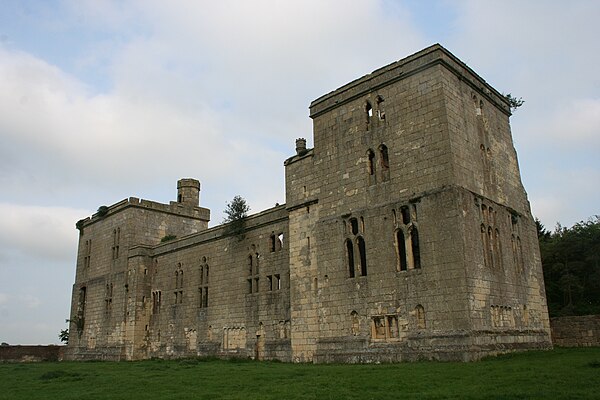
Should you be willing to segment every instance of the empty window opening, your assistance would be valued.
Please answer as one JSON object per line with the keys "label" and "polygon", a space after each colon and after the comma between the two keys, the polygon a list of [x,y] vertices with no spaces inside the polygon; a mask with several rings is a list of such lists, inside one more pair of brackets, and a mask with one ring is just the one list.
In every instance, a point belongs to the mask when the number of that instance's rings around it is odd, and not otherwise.
{"label": "empty window opening", "polygon": [[356,218],[351,218],[350,220],[351,228],[351,232],[355,235],[359,233],[359,228],[358,221]]}
{"label": "empty window opening", "polygon": [[495,264],[494,255],[494,242],[493,238],[492,229],[491,227],[488,227],[487,233],[488,239],[487,237],[488,243],[488,254],[489,264],[491,268],[493,268]]}
{"label": "empty window opening", "polygon": [[397,256],[398,262],[397,267],[399,271],[407,271],[407,259],[406,248],[405,237],[403,231],[399,229],[396,233]]}
{"label": "empty window opening", "polygon": [[152,300],[153,304],[152,309],[152,313],[155,314],[160,312],[161,296],[161,291],[156,291],[152,292]]}
{"label": "empty window opening", "polygon": [[368,128],[368,124],[370,124],[373,114],[373,110],[370,102],[368,101],[367,100],[365,107],[366,120],[367,126],[367,130]]}
{"label": "empty window opening", "polygon": [[276,250],[276,237],[274,233],[270,235],[270,250],[271,252],[275,252]]}
{"label": "empty window opening", "polygon": [[420,250],[419,237],[417,228],[414,225],[410,231],[412,251],[413,264],[413,268],[417,269],[421,269]]}
{"label": "empty window opening", "polygon": [[360,236],[357,238],[358,250],[359,250],[360,262],[361,275],[366,277],[367,273],[367,269],[366,252],[366,248],[364,239]]}
{"label": "empty window opening", "polygon": [[351,278],[355,277],[355,270],[354,251],[352,242],[349,238],[346,241],[346,252],[349,275]]}
{"label": "empty window opening", "polygon": [[274,277],[273,286],[275,290],[280,290],[281,288],[281,279],[279,274],[276,274],[272,277]]}
{"label": "empty window opening", "polygon": [[409,206],[402,206],[401,209],[402,218],[402,222],[404,225],[408,225],[409,224],[411,220],[410,215],[410,211],[408,207]]}
{"label": "empty window opening", "polygon": [[271,291],[273,290],[273,279],[271,275],[269,275],[268,277],[267,275],[268,285],[268,290]]}
{"label": "empty window opening", "polygon": [[388,316],[387,317],[387,334],[388,338],[397,338],[399,337],[399,333],[397,316],[395,315],[390,315]]}
{"label": "empty window opening", "polygon": [[277,237],[276,244],[276,250],[281,250],[283,247],[284,235],[283,233],[279,233]]}
{"label": "empty window opening", "polygon": [[360,330],[360,322],[357,311],[352,311],[351,314],[351,331],[353,336],[357,336],[359,334]]}
{"label": "empty window opening", "polygon": [[252,255],[249,255],[248,258],[248,272],[251,276],[253,273],[253,259]]}
{"label": "empty window opening", "polygon": [[367,170],[368,174],[372,176],[373,175],[375,174],[375,154],[370,148],[367,152],[367,160],[368,158],[367,166]]}
{"label": "empty window opening", "polygon": [[386,170],[389,169],[389,162],[388,149],[386,145],[383,144],[379,146],[380,156],[381,165],[382,169]]}
{"label": "empty window opening", "polygon": [[252,281],[254,281],[250,278],[251,279],[247,279],[248,287],[248,292],[249,294],[253,293],[253,288]]}
{"label": "empty window opening", "polygon": [[378,116],[380,120],[384,120],[385,118],[385,113],[383,105],[384,101],[383,97],[378,95],[376,98],[377,112]]}

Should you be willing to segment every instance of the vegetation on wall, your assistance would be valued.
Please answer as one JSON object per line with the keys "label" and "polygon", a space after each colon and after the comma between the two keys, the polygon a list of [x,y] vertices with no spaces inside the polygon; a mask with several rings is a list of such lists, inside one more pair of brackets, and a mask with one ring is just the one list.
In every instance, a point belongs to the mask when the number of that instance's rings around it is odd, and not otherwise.
{"label": "vegetation on wall", "polygon": [[160,242],[162,243],[167,242],[173,240],[174,240],[178,237],[175,235],[174,235],[168,234],[170,235],[165,235],[165,236],[161,238]]}
{"label": "vegetation on wall", "polygon": [[103,217],[108,213],[109,209],[107,206],[103,205],[97,209],[97,213],[98,217]]}
{"label": "vegetation on wall", "polygon": [[235,195],[231,202],[226,204],[226,208],[224,209],[224,213],[226,216],[222,222],[229,225],[226,228],[226,232],[231,234],[238,235],[240,239],[243,239],[244,225],[245,219],[250,208],[245,199],[239,195]]}
{"label": "vegetation on wall", "polygon": [[547,231],[538,219],[536,221],[541,254],[549,313],[551,317],[558,316],[600,314],[600,216],[594,216],[585,221],[580,222],[569,228],[564,227],[558,224],[553,232]]}
{"label": "vegetation on wall", "polygon": [[523,105],[525,101],[520,97],[518,98],[512,96],[511,93],[507,93],[509,94],[504,94],[505,99],[507,100],[510,106],[511,111],[514,112],[515,110]]}

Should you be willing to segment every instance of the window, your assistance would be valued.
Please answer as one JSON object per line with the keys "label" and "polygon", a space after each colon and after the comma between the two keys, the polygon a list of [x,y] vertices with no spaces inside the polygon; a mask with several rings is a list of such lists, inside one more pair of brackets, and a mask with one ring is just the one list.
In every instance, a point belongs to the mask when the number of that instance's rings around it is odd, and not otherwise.
{"label": "window", "polygon": [[201,261],[201,264],[199,270],[199,281],[198,300],[198,304],[200,308],[204,308],[208,306],[208,294],[209,272],[209,267],[208,262],[206,257],[204,256]]}
{"label": "window", "polygon": [[349,273],[349,277],[354,278],[355,276],[355,272],[354,251],[354,247],[352,242],[349,238],[346,241],[346,248],[347,264]]}
{"label": "window", "polygon": [[154,314],[156,314],[160,312],[161,299],[162,295],[161,296],[161,291],[153,291],[152,294],[152,299],[153,303],[152,312]]}
{"label": "window", "polygon": [[396,234],[396,240],[397,258],[398,262],[397,269],[399,271],[407,271],[407,259],[405,239],[404,233],[401,229],[397,229]]}
{"label": "window", "polygon": [[362,236],[358,236],[357,241],[359,253],[360,261],[360,267],[362,277],[367,275],[367,270],[366,251],[365,242]]}
{"label": "window", "polygon": [[115,260],[119,257],[120,240],[121,232],[120,228],[117,228],[113,230],[113,238],[112,255],[112,259]]}
{"label": "window", "polygon": [[[347,232],[344,247],[345,247],[346,259],[349,277],[354,278],[358,273],[362,276],[367,275],[367,267],[366,248],[365,241],[363,236],[364,232],[364,220],[361,216],[359,226],[359,219],[355,218],[351,218],[346,225],[346,229],[349,224],[350,229],[350,233]],[[358,251],[358,258],[354,257]],[[358,260],[358,266],[355,264]]]}
{"label": "window", "polygon": [[382,144],[379,147],[381,171],[381,181],[385,181],[389,180],[389,162],[388,149],[386,145]]}
{"label": "window", "polygon": [[[375,153],[370,148],[367,152],[367,171],[369,176],[374,176],[375,174]],[[371,183],[375,183],[374,179]]]}
{"label": "window", "polygon": [[[401,206],[400,209],[401,220],[394,218],[395,222],[395,238],[397,262],[396,271],[404,271],[421,268],[420,249],[420,244],[417,221],[416,222],[417,210],[417,205],[413,204],[409,206]],[[396,214],[395,210],[392,210],[395,217]]]}
{"label": "window", "polygon": [[365,105],[365,114],[366,118],[367,130],[369,129],[369,125],[371,122],[373,114],[373,111],[371,103],[368,100]]}
{"label": "window", "polygon": [[385,120],[384,100],[382,96],[378,95],[376,98],[377,113],[379,120]]}
{"label": "window", "polygon": [[[252,253],[248,255],[248,283],[249,281],[248,288],[248,293],[257,293],[259,290],[259,261],[260,257],[259,253]],[[253,250],[257,247],[253,245],[252,248]]]}

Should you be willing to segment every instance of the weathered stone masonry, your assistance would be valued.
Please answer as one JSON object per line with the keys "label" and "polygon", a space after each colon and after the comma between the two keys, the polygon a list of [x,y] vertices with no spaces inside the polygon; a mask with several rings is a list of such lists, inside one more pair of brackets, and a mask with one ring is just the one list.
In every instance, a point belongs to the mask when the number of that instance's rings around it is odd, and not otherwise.
{"label": "weathered stone masonry", "polygon": [[[285,161],[287,203],[246,218],[243,232],[235,232],[227,224],[208,229],[209,210],[199,207],[199,182],[191,178],[178,181],[178,200],[168,205],[130,198],[80,222],[80,242],[72,305],[71,341],[66,352],[66,358],[138,359],[152,357],[235,356],[303,362],[357,362],[414,360],[424,358],[448,360],[472,360],[488,354],[520,349],[551,347],[550,332],[535,226],[521,181],[509,124],[510,110],[505,98],[443,47],[437,44],[352,82],[314,101],[309,107],[314,125],[314,149],[307,149],[304,138],[296,141],[296,154]],[[160,243],[169,234],[177,239]]]}

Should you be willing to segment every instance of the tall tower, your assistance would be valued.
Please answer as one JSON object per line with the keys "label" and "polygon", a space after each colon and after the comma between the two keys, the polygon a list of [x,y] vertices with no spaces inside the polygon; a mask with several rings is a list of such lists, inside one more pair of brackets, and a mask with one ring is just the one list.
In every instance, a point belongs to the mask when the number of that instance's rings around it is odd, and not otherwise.
{"label": "tall tower", "polygon": [[546,348],[551,346],[545,295],[535,225],[521,180],[509,124],[510,108],[505,98],[442,46],[435,45],[375,71],[311,102],[310,111],[314,129],[314,147],[286,160],[286,188],[290,235],[295,240],[290,245],[291,306],[293,359],[300,361],[396,361],[422,358],[470,360],[495,352],[523,348]]}

